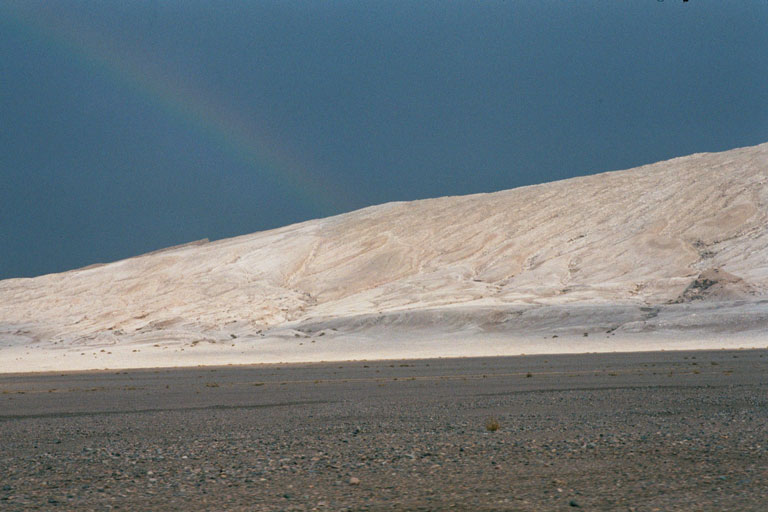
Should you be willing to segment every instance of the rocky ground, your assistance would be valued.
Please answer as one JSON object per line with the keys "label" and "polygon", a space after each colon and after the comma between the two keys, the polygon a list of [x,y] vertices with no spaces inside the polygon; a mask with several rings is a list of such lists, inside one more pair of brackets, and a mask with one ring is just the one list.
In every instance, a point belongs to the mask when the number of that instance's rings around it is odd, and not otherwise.
{"label": "rocky ground", "polygon": [[[0,510],[448,510],[766,510],[768,495],[768,350],[744,351],[680,352],[364,362],[304,365],[200,368],[0,376]],[[485,427],[491,417],[498,422],[498,431]]]}

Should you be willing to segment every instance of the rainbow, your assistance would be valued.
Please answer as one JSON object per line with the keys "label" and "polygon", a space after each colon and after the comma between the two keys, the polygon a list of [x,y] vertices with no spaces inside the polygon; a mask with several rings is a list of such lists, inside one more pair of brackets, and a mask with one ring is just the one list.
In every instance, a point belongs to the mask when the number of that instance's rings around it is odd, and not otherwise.
{"label": "rainbow", "polygon": [[203,136],[205,140],[233,160],[244,164],[264,178],[272,181],[289,193],[299,197],[314,209],[317,215],[324,216],[349,209],[352,203],[345,196],[349,188],[335,185],[318,173],[310,172],[308,166],[293,156],[250,119],[246,120],[231,107],[198,89],[176,76],[172,76],[167,68],[161,70],[138,57],[117,49],[114,43],[84,26],[74,26],[68,20],[50,15],[39,9],[33,13],[26,13],[6,3],[0,5],[0,26],[5,23],[74,58],[89,72],[105,74],[115,85],[126,89],[139,96],[171,118],[179,121]]}

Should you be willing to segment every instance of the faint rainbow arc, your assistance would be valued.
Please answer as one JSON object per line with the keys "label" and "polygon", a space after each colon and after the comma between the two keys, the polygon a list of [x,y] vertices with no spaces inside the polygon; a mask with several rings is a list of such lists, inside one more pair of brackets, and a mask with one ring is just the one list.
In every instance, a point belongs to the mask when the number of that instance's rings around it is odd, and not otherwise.
{"label": "faint rainbow arc", "polygon": [[184,84],[179,80],[174,81],[131,59],[119,55],[84,29],[64,26],[62,20],[49,20],[45,23],[11,12],[11,16],[20,28],[32,31],[34,36],[51,44],[65,49],[84,64],[91,66],[106,74],[113,82],[122,87],[129,88],[165,113],[183,121],[216,145],[228,157],[245,164],[265,175],[277,180],[278,184],[309,202],[320,215],[325,215],[349,208],[348,200],[343,197],[345,189],[304,170],[306,166],[299,164],[279,149],[279,145],[262,134],[258,134],[228,108]]}

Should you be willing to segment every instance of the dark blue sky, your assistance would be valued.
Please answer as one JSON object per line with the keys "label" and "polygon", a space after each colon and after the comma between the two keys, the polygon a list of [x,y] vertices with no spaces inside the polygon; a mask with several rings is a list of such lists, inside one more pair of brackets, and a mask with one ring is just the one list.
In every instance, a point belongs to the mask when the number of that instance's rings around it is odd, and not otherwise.
{"label": "dark blue sky", "polygon": [[701,151],[717,151],[768,142],[768,2],[760,0],[504,1],[199,1],[4,1],[0,2],[0,278],[38,275],[116,259],[205,237],[216,239],[262,230],[384,202],[498,190],[644,164]]}

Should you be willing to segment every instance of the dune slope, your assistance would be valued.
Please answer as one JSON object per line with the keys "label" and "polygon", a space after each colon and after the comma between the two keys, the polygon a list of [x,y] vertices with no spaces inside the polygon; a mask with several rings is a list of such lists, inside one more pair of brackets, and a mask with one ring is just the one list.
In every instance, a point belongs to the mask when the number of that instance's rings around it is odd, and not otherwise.
{"label": "dune slope", "polygon": [[215,242],[202,241],[112,263],[34,278],[0,281],[0,370],[69,367],[106,367],[378,357],[545,351],[582,351],[645,348],[625,340],[654,339],[657,344],[687,336],[688,343],[719,344],[739,336],[763,347],[768,340],[768,223],[768,144],[711,154],[697,154],[641,167],[493,193],[385,204],[329,218]]}

